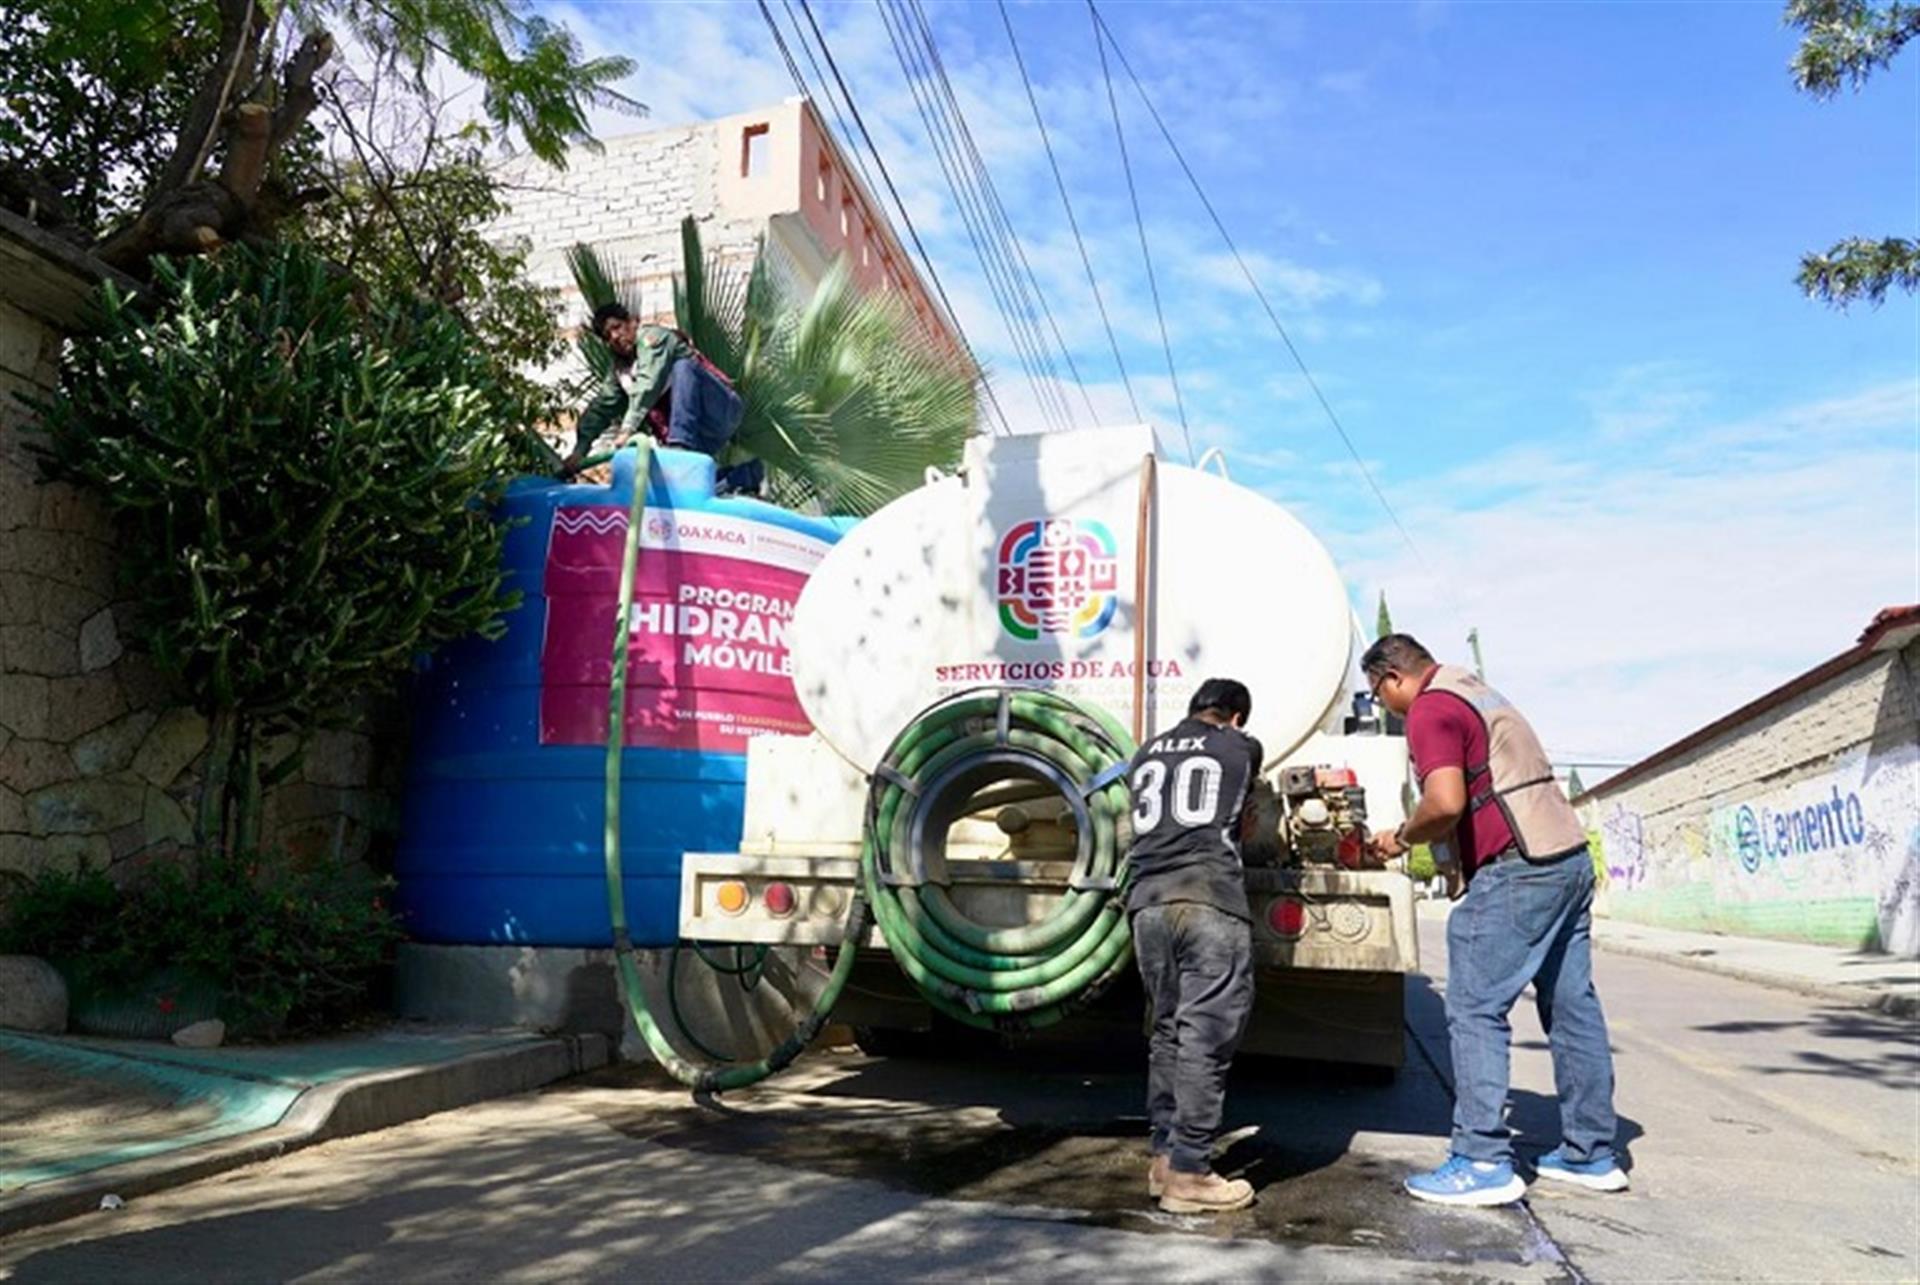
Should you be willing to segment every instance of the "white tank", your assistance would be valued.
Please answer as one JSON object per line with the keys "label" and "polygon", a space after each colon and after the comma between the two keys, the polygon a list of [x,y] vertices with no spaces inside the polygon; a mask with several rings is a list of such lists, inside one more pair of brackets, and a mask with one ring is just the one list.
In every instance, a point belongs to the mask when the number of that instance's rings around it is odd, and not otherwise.
{"label": "white tank", "polygon": [[[1155,437],[1145,426],[974,440],[960,476],[939,479],[893,502],[849,532],[815,569],[795,608],[789,639],[795,689],[817,732],[854,765],[871,770],[905,724],[936,699],[976,686],[1008,685],[1048,690],[1103,706],[1123,724],[1132,725],[1136,637],[1143,624],[1136,595],[1140,478]],[[1352,610],[1332,558],[1309,530],[1276,503],[1218,476],[1159,460],[1149,520],[1145,727],[1148,735],[1179,722],[1198,683],[1209,677],[1237,677],[1253,691],[1252,733],[1262,741],[1270,765],[1287,756],[1324,722],[1344,694],[1352,656]]]}

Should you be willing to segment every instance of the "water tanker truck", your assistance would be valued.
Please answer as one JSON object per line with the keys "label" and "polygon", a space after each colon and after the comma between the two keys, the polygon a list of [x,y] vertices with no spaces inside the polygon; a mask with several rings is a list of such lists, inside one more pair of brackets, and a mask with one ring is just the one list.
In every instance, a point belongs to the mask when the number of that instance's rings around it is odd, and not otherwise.
{"label": "water tanker truck", "polygon": [[[737,849],[688,852],[680,865],[679,934],[709,961],[780,951],[826,977],[825,960],[837,960],[825,1000],[871,1051],[900,1051],[936,1025],[1016,1033],[1064,1021],[1142,1023],[1123,907],[1129,812],[1124,766],[1134,747],[1181,721],[1193,690],[1208,676],[1238,677],[1254,694],[1249,730],[1268,751],[1244,853],[1259,977],[1247,1051],[1397,1068],[1403,1055],[1403,975],[1418,967],[1411,881],[1401,868],[1373,868],[1364,835],[1403,820],[1408,768],[1404,741],[1355,711],[1357,626],[1343,583],[1321,542],[1280,506],[1214,472],[1161,460],[1149,427],[975,439],[957,475],[936,476],[846,532],[819,561],[783,620],[781,678],[789,677],[811,735],[755,735],[746,742],[745,816]],[[703,663],[766,653],[726,634],[756,618],[749,585],[700,589],[683,605],[703,613]],[[658,997],[659,978],[630,974]]]}

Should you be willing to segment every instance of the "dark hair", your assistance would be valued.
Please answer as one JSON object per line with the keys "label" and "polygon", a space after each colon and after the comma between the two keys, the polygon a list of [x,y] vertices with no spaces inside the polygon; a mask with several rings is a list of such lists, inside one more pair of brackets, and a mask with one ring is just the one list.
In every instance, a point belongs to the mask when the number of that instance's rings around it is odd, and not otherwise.
{"label": "dark hair", "polygon": [[1194,717],[1204,711],[1211,710],[1229,719],[1237,715],[1243,723],[1250,715],[1251,701],[1249,689],[1237,680],[1222,678],[1211,678],[1204,681],[1191,698],[1188,709],[1188,717]]}
{"label": "dark hair", "polygon": [[605,340],[605,326],[608,321],[618,321],[623,322],[631,319],[631,315],[625,307],[615,301],[598,305],[592,312],[589,324],[590,331],[597,338]]}
{"label": "dark hair", "polygon": [[1412,677],[1417,675],[1436,663],[1430,652],[1410,635],[1395,633],[1381,638],[1372,644],[1363,655],[1360,663],[1362,671],[1370,681],[1375,681],[1390,670]]}

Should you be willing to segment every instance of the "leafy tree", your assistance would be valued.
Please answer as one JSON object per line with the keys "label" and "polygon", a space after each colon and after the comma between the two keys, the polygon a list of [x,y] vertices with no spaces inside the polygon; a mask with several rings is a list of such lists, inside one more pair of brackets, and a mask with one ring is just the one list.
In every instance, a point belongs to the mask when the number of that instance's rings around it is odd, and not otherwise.
{"label": "leafy tree", "polygon": [[0,200],[74,242],[92,241],[103,228],[135,214],[144,189],[164,165],[194,92],[192,67],[213,61],[217,50],[217,26],[211,6],[186,4],[171,12],[150,4],[96,4],[86,0],[0,0]]}
{"label": "leafy tree", "polygon": [[1386,637],[1394,632],[1393,625],[1384,591],[1380,591],[1376,621],[1376,640]]}
{"label": "leafy tree", "polygon": [[260,791],[297,767],[298,749],[271,764],[260,759],[274,736],[351,722],[360,694],[404,671],[418,653],[475,631],[493,637],[518,598],[502,587],[501,530],[486,508],[515,464],[509,418],[515,395],[449,310],[411,294],[356,282],[310,250],[286,244],[182,261],[157,260],[151,298],[105,291],[92,329],[68,344],[58,395],[38,406],[51,470],[98,490],[123,530],[120,562],[144,646],[208,717],[212,731],[197,820],[201,842],[211,851],[257,851]]}
{"label": "leafy tree", "polygon": [[[1828,100],[1845,87],[1859,90],[1875,72],[1887,68],[1905,44],[1920,36],[1920,6],[1894,2],[1883,7],[1872,0],[1788,0],[1785,21],[1805,34],[1790,67],[1799,89]],[[1881,238],[1848,237],[1824,251],[1804,255],[1796,282],[1808,296],[1841,308],[1863,299],[1877,306],[1891,289],[1920,290],[1920,240],[1894,236]]]}
{"label": "leafy tree", "polygon": [[[775,496],[784,503],[846,514],[866,514],[922,483],[927,467],[952,468],[976,422],[975,379],[965,363],[927,334],[892,295],[858,291],[843,262],[836,262],[808,299],[798,300],[769,272],[763,252],[746,274],[705,255],[694,220],[682,222],[684,274],[674,280],[675,311],[680,325],[697,347],[732,379],[746,406],[730,451],[740,458],[758,458],[767,465]],[[577,245],[569,252],[575,278],[589,308],[621,299],[620,282],[632,279],[594,248]],[[596,335],[582,335],[581,353],[599,378],[610,370],[611,355]],[[640,316],[637,298],[625,305]]]}
{"label": "leafy tree", "polygon": [[442,66],[479,79],[483,119],[498,137],[518,136],[535,155],[561,165],[568,145],[591,142],[586,113],[598,104],[634,105],[611,87],[633,70],[628,59],[584,57],[572,35],[515,0],[5,0],[0,9],[5,68],[0,81],[15,116],[0,134],[0,168],[13,175],[11,188],[51,188],[72,202],[75,226],[104,236],[95,249],[111,263],[137,271],[156,253],[194,253],[228,242],[271,236],[285,215],[325,193],[302,183],[302,161],[316,149],[309,119],[358,78],[335,63],[340,39],[350,39],[371,63],[371,79],[388,98],[431,99],[432,73]]}
{"label": "leafy tree", "polygon": [[516,434],[525,471],[549,471],[559,459],[533,429],[559,417],[580,395],[579,381],[541,382],[529,373],[559,365],[569,349],[554,326],[555,291],[532,282],[526,267],[530,244],[490,239],[486,230],[506,208],[501,180],[484,162],[483,130],[470,124],[450,135],[440,132],[436,107],[424,105],[340,118],[350,151],[322,171],[333,197],[308,207],[282,227],[285,237],[311,247],[369,288],[400,298],[411,293],[447,308],[465,326],[477,351],[492,363],[503,399],[501,414],[523,431]]}

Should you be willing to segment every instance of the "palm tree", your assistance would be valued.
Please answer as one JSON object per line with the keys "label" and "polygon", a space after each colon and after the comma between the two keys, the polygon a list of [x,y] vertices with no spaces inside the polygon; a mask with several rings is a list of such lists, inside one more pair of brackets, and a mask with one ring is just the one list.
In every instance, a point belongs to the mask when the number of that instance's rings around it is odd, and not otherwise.
{"label": "palm tree", "polygon": [[[976,376],[960,357],[938,346],[894,295],[860,292],[839,259],[807,300],[797,301],[768,269],[763,242],[748,273],[706,256],[693,218],[682,222],[684,274],[674,277],[675,317],[694,345],[732,379],[745,407],[725,463],[756,457],[767,466],[773,498],[786,505],[863,516],[923,482],[927,468],[953,469],[976,422]],[[628,278],[610,256],[578,243],[567,252],[574,278],[589,308],[620,301],[638,316],[639,306],[616,283]],[[583,333],[579,349],[596,376],[605,378],[612,356],[598,336]]]}

